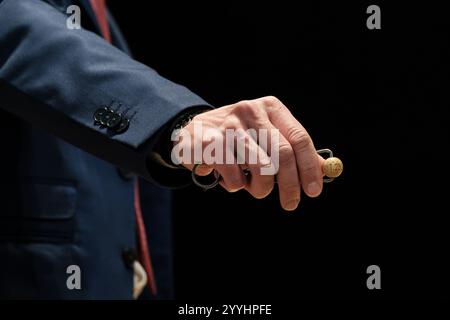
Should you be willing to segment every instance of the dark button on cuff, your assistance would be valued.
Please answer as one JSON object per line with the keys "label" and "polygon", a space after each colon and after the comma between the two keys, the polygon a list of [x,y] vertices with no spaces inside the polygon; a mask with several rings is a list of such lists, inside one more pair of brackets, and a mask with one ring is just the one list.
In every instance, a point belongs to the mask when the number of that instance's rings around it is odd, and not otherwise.
{"label": "dark button on cuff", "polygon": [[116,113],[112,113],[109,118],[106,122],[106,126],[111,129],[113,129],[117,127],[121,122],[122,121],[122,117],[121,115]]}
{"label": "dark button on cuff", "polygon": [[122,114],[115,111],[108,107],[98,108],[94,113],[94,125],[99,125],[103,128],[107,128],[113,132],[117,134],[125,132],[128,128],[131,121],[122,115]]}
{"label": "dark button on cuff", "polygon": [[129,126],[130,120],[126,118],[122,118],[119,124],[114,129],[115,132],[117,133],[121,133],[126,131],[127,130]]}
{"label": "dark button on cuff", "polygon": [[114,114],[115,113],[110,110],[106,110],[100,118],[100,124],[103,126],[107,126],[107,124],[114,115]]}
{"label": "dark button on cuff", "polygon": [[131,248],[125,248],[122,252],[122,256],[124,263],[127,268],[132,269],[133,267],[134,261],[136,261],[138,257],[137,258],[137,253],[135,249]]}
{"label": "dark button on cuff", "polygon": [[100,108],[96,110],[94,114],[94,120],[96,124],[99,124],[105,113],[109,111],[105,108]]}

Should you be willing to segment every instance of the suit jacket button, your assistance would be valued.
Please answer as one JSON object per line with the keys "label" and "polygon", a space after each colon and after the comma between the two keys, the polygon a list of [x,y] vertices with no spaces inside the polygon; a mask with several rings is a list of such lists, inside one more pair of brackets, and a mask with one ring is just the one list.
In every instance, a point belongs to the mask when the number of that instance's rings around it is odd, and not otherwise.
{"label": "suit jacket button", "polygon": [[133,264],[137,259],[138,258],[136,250],[132,248],[125,248],[122,252],[122,256],[125,266],[130,269],[133,269]]}
{"label": "suit jacket button", "polygon": [[105,127],[106,127],[108,122],[111,120],[115,113],[112,111],[108,109],[107,108],[100,118],[100,124]]}
{"label": "suit jacket button", "polygon": [[128,129],[130,121],[129,119],[122,117],[121,121],[120,122],[114,129],[114,130],[116,133],[120,133],[124,132]]}
{"label": "suit jacket button", "polygon": [[96,110],[94,114],[94,120],[96,124],[100,123],[101,121],[106,112],[107,114],[108,110],[107,108],[100,108]]}
{"label": "suit jacket button", "polygon": [[113,112],[111,112],[111,113],[106,121],[106,126],[111,129],[115,128],[116,127],[120,124],[122,120],[122,116],[120,114]]}

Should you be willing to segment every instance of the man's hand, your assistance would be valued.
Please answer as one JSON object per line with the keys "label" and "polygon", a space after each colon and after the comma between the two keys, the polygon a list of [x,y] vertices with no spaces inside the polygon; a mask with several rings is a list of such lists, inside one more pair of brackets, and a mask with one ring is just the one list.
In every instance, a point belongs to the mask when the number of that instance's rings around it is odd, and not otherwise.
{"label": "man's hand", "polygon": [[[244,189],[258,199],[266,197],[273,190],[275,174],[278,185],[281,205],[286,210],[293,210],[297,208],[301,195],[301,185],[308,196],[315,197],[321,193],[323,181],[322,165],[323,159],[317,155],[313,142],[305,129],[293,116],[284,104],[276,98],[271,96],[248,101],[243,101],[197,115],[182,131],[179,142],[174,145],[178,151],[183,150],[183,155],[176,160],[191,171],[195,163],[202,162],[195,172],[199,175],[208,175],[214,170],[218,171],[223,179],[220,183],[229,193]],[[222,161],[211,162],[205,159],[203,151],[200,155],[201,161],[194,159],[195,145],[201,146],[202,150],[211,149],[212,144],[219,141],[225,142],[230,129],[238,132],[231,147],[223,142],[223,155],[219,155]],[[263,174],[263,168],[267,169],[271,166],[277,169],[270,174]],[[257,155],[257,161],[251,161],[251,154]],[[277,153],[276,164],[272,154],[275,149]],[[251,134],[264,131],[269,133],[265,135]],[[244,149],[240,149],[238,141],[243,141]],[[185,151],[189,149],[190,155],[186,157]],[[267,137],[269,141],[262,141],[262,137]],[[199,125],[202,129],[200,135],[198,129]],[[250,171],[249,175],[245,174],[244,170]],[[219,156],[216,149],[215,159]],[[230,159],[235,160],[230,163]]]}

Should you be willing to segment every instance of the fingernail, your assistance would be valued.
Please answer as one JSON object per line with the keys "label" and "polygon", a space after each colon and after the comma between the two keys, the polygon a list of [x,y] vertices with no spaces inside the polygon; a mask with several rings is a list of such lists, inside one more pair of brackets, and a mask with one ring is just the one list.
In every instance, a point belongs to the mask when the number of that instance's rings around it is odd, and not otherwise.
{"label": "fingernail", "polygon": [[295,210],[298,206],[300,199],[293,199],[295,200],[290,200],[286,205],[285,209],[289,211]]}
{"label": "fingernail", "polygon": [[321,191],[319,184],[316,182],[312,182],[307,186],[308,195],[312,197],[315,197],[319,195]]}

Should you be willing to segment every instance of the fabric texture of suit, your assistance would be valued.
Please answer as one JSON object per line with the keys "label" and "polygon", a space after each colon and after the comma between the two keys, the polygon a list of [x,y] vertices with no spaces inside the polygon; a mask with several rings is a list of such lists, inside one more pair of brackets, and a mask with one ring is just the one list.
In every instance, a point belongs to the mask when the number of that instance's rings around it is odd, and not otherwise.
{"label": "fabric texture of suit", "polygon": [[[170,249],[170,193],[157,185],[171,184],[161,172],[168,172],[167,177],[175,171],[149,159],[159,134],[177,115],[190,109],[208,106],[206,102],[186,88],[167,80],[148,67],[131,58],[125,42],[111,16],[109,21],[113,40],[113,46],[101,38],[89,1],[0,0],[0,145],[3,149],[1,162],[4,172],[0,185],[0,296],[11,298],[132,298],[132,271],[122,258],[125,252],[136,247],[136,234],[133,203],[133,173],[154,183],[141,182],[141,198],[158,289],[158,298],[171,298],[172,292]],[[93,118],[94,111],[108,105],[124,113],[130,120],[128,130],[117,134],[95,124]],[[66,8],[72,4],[78,4],[83,8],[81,30],[66,28]],[[69,265],[78,265],[81,270],[81,290],[69,290],[66,285],[67,275],[66,270]],[[85,23],[92,23],[91,31],[83,27]]]}

